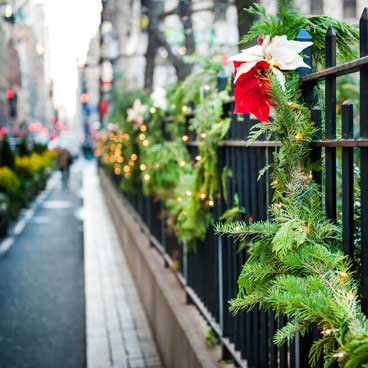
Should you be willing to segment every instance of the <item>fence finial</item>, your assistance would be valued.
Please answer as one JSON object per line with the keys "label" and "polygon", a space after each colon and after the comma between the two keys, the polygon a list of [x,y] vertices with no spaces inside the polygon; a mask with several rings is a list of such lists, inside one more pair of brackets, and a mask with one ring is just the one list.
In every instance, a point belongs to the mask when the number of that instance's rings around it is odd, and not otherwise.
{"label": "fence finial", "polygon": [[336,65],[336,34],[332,26],[329,26],[326,35],[325,44],[326,42],[326,67],[331,67]]}
{"label": "fence finial", "polygon": [[217,78],[217,87],[219,91],[221,91],[225,90],[227,83],[227,76],[224,70],[221,70],[218,75]]}
{"label": "fence finial", "polygon": [[361,16],[359,24],[360,36],[360,55],[361,57],[366,56],[368,55],[368,8],[364,8],[364,9]]}
{"label": "fence finial", "polygon": [[[304,57],[303,59],[306,64],[310,66],[310,68],[302,67],[297,69],[300,76],[301,77],[302,77],[310,73],[311,73],[312,61],[312,48],[311,46],[309,47],[303,51],[303,55]],[[309,32],[305,29],[301,29],[298,33],[296,39],[297,41],[304,42],[308,42],[312,41],[312,37]]]}

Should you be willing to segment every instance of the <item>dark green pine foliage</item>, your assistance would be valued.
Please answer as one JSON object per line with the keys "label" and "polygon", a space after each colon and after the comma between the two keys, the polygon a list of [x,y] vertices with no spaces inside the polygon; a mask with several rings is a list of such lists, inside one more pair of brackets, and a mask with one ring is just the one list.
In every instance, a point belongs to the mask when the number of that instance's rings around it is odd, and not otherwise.
{"label": "dark green pine foliage", "polygon": [[325,49],[325,37],[328,27],[332,26],[335,31],[337,39],[337,56],[342,61],[350,60],[356,56],[356,52],[353,46],[357,46],[359,38],[359,32],[355,27],[327,16],[305,16],[295,11],[293,11],[289,2],[285,1],[284,4],[280,7],[278,16],[268,15],[264,7],[259,4],[255,4],[246,10],[259,18],[254,22],[248,34],[243,37],[240,43],[247,43],[261,36],[268,35],[272,37],[278,35],[285,35],[291,40],[295,39],[299,31],[303,28],[307,30],[311,35],[313,40],[313,53],[315,64],[324,65]]}
{"label": "dark green pine foliage", "polygon": [[17,154],[20,156],[26,156],[30,155],[30,151],[27,144],[26,138],[25,137],[21,139],[20,143],[17,147]]}

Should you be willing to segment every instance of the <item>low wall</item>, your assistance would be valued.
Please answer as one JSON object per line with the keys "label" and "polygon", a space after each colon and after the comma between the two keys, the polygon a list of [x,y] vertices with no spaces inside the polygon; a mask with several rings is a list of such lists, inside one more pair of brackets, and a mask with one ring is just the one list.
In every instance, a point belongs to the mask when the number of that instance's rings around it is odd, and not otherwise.
{"label": "low wall", "polygon": [[132,274],[142,301],[163,362],[166,368],[182,368],[219,367],[220,349],[209,350],[205,345],[204,337],[209,328],[195,307],[186,303],[185,293],[174,274],[169,268],[165,268],[163,259],[151,245],[149,239],[142,231],[121,195],[106,174],[101,169],[99,175],[105,198],[116,228]]}

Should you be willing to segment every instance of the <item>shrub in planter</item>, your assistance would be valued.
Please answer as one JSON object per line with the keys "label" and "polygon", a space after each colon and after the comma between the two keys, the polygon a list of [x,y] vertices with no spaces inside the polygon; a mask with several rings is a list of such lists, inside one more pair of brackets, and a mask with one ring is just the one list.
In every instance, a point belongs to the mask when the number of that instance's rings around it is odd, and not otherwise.
{"label": "shrub in planter", "polygon": [[4,198],[6,199],[7,209],[6,208],[7,217],[12,219],[16,218],[18,210],[22,207],[22,196],[20,196],[21,181],[17,175],[14,171],[7,167],[0,167],[0,194],[2,197],[2,201],[0,204],[5,202]]}
{"label": "shrub in planter", "polygon": [[19,191],[20,187],[21,184],[19,179],[15,172],[8,167],[0,167],[0,191],[9,194],[13,194]]}
{"label": "shrub in planter", "polygon": [[8,137],[5,135],[0,143],[0,167],[5,166],[14,169],[15,167],[14,153],[11,149],[9,142]]}

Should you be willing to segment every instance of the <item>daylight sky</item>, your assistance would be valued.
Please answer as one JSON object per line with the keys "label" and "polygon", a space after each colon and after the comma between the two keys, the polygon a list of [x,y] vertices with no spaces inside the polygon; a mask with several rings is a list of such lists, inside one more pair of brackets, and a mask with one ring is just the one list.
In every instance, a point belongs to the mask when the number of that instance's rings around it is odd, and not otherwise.
{"label": "daylight sky", "polygon": [[86,53],[88,49],[90,39],[96,34],[100,18],[100,14],[101,0],[32,0],[36,3],[40,3],[44,4],[45,8],[46,21],[49,33],[48,35],[49,71],[51,77],[55,83],[55,95],[58,103],[64,107],[69,117],[75,113],[77,78],[77,60],[84,61]]}

